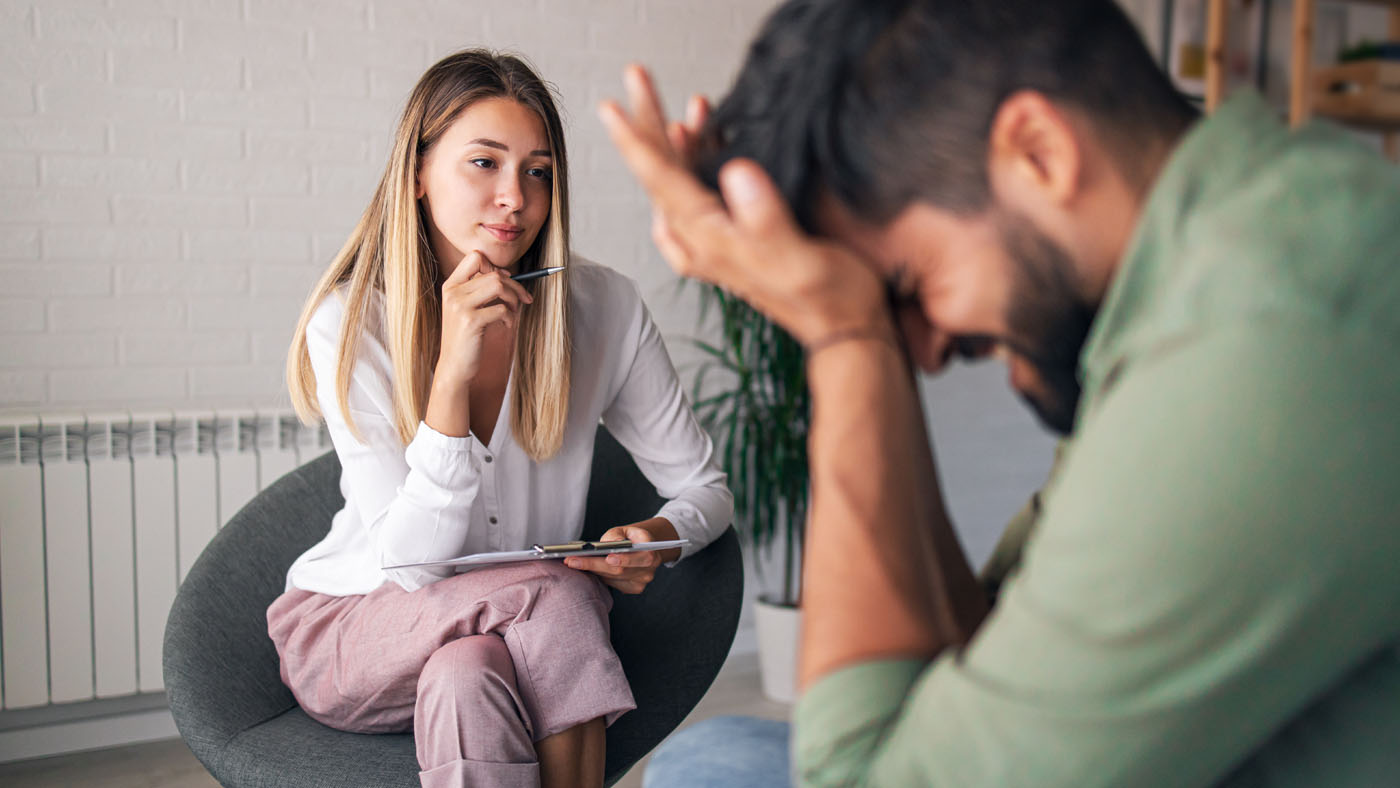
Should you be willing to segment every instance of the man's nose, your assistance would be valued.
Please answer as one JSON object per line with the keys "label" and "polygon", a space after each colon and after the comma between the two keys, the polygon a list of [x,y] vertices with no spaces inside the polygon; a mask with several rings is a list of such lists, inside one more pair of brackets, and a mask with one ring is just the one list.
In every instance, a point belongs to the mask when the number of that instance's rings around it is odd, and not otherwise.
{"label": "man's nose", "polygon": [[931,330],[930,345],[927,356],[931,359],[936,360],[936,363],[926,367],[926,371],[932,373],[939,372],[946,367],[954,355],[955,343],[951,334],[935,328]]}
{"label": "man's nose", "polygon": [[898,309],[897,320],[900,330],[913,362],[922,370],[929,373],[936,373],[943,369],[951,358],[954,348],[953,335],[934,326],[916,304],[907,304]]}

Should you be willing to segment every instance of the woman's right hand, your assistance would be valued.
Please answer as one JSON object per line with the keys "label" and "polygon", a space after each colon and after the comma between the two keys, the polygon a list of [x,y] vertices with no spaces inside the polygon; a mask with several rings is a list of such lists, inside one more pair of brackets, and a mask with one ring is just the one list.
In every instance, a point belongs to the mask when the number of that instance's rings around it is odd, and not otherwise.
{"label": "woman's right hand", "polygon": [[489,329],[498,325],[513,333],[518,321],[519,310],[523,305],[532,303],[533,299],[521,284],[512,280],[508,271],[493,264],[479,251],[472,251],[460,262],[443,284],[441,295],[442,319],[439,354],[434,377],[461,386],[468,384],[476,377],[480,367],[484,339]]}

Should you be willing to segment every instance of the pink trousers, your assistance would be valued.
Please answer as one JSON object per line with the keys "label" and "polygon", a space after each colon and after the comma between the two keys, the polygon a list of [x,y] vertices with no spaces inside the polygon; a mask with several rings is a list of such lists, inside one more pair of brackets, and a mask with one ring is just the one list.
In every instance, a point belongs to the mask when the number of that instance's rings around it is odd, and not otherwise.
{"label": "pink trousers", "polygon": [[267,612],[269,632],[281,659],[281,677],[309,716],[333,728],[360,733],[414,732],[424,788],[473,785],[538,786],[539,778],[534,742],[600,716],[609,724],[635,704],[620,663],[609,642],[608,616],[612,598],[597,577],[564,567],[559,561],[541,561],[490,567],[451,577],[410,593],[390,581],[367,595],[339,597],[292,589],[275,600]]}

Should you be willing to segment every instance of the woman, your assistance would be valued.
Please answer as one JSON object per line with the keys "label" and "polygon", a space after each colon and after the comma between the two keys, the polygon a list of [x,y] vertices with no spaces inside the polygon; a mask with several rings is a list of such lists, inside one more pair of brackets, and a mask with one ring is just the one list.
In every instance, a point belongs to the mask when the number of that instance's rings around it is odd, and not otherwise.
{"label": "woman", "polygon": [[[569,256],[566,156],[561,125],[548,88],[515,57],[469,49],[431,66],[414,89],[400,121],[390,159],[371,205],[306,304],[289,354],[288,379],[293,400],[303,419],[324,418],[342,466],[341,489],[346,501],[326,538],[292,564],[285,593],[268,608],[269,631],[281,657],[282,677],[310,716],[332,727],[359,732],[414,731],[423,785],[601,785],[604,726],[635,705],[608,636],[609,585],[629,594],[641,592],[661,563],[680,559],[680,550],[504,565],[453,575],[450,570],[383,568],[579,538],[596,426],[601,419],[668,501],[654,519],[610,528],[603,539],[690,539],[690,553],[717,537],[732,515],[732,498],[634,284],[616,273]],[[510,275],[556,266],[565,271],[521,284]]]}

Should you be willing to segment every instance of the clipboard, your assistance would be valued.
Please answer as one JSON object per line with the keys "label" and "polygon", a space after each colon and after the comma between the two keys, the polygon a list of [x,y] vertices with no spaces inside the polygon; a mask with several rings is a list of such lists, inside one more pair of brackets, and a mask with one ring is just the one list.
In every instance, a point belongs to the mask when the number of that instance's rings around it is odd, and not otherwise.
{"label": "clipboard", "polygon": [[491,564],[538,560],[561,559],[574,556],[592,557],[620,553],[655,551],[688,546],[691,540],[681,539],[639,543],[623,540],[603,542],[575,541],[552,545],[537,544],[526,550],[479,553],[447,559],[382,566],[382,570],[422,567],[449,566],[458,568],[459,572]]}

